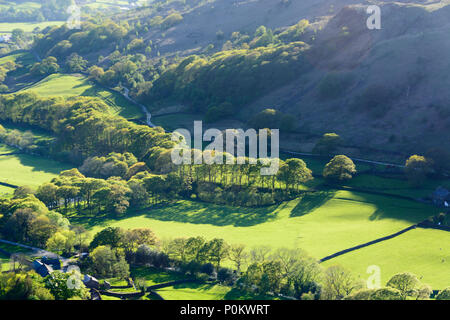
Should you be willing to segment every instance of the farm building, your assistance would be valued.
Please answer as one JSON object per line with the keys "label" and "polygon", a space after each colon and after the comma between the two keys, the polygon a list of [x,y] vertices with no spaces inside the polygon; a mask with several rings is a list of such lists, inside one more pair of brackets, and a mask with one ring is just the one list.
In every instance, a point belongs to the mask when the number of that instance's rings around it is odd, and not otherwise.
{"label": "farm building", "polygon": [[34,260],[32,264],[33,269],[37,272],[40,276],[45,277],[52,273],[53,272],[53,268],[50,266],[45,264],[38,260]]}
{"label": "farm building", "polygon": [[83,282],[86,287],[86,288],[93,289],[98,289],[99,287],[99,282],[96,278],[86,274],[84,277]]}
{"label": "farm building", "polygon": [[52,267],[53,270],[60,270],[61,268],[61,261],[57,258],[53,258],[45,256],[43,256],[41,260],[41,262]]}

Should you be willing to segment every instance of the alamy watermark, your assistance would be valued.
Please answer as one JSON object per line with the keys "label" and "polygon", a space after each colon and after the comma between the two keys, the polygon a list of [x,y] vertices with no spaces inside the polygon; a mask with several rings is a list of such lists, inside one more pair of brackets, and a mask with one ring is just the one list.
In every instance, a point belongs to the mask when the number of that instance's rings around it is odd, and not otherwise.
{"label": "alamy watermark", "polygon": [[[213,128],[206,130],[203,134],[203,126],[202,121],[194,121],[194,141],[192,141],[191,131],[184,129],[177,129],[172,134],[172,141],[177,143],[171,154],[172,162],[176,165],[195,165],[204,164],[208,165],[219,164],[235,165],[254,164],[261,164],[260,174],[264,176],[276,175],[279,168],[279,129],[262,129],[258,130],[252,129],[245,130],[241,129],[228,129],[223,132],[217,129]],[[212,142],[205,148],[203,148],[203,142]],[[270,157],[268,154],[269,138],[270,136]]]}
{"label": "alamy watermark", "polygon": [[376,5],[372,5],[367,8],[366,12],[370,15],[366,22],[367,28],[370,30],[380,30],[381,28],[381,8]]}
{"label": "alamy watermark", "polygon": [[375,265],[371,265],[367,268],[366,273],[370,274],[369,278],[367,279],[366,284],[368,289],[377,289],[381,288],[381,269],[379,266]]}
{"label": "alamy watermark", "polygon": [[67,21],[67,25],[69,29],[81,29],[81,11],[79,6],[74,2],[67,8],[66,12],[70,15]]}

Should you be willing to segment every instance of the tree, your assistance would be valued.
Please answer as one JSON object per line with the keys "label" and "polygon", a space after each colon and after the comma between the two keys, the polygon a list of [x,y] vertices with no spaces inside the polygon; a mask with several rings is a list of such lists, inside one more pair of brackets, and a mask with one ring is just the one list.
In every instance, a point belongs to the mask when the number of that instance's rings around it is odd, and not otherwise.
{"label": "tree", "polygon": [[323,171],[323,175],[325,179],[333,181],[342,181],[351,179],[354,174],[356,174],[356,167],[351,159],[343,155],[337,155],[326,165]]}
{"label": "tree", "polygon": [[436,300],[450,300],[450,287],[445,288],[444,290],[440,291],[436,297]]}
{"label": "tree", "polygon": [[60,68],[55,57],[51,56],[49,56],[41,61],[34,64],[30,71],[33,74],[39,76],[49,75],[58,72]]}
{"label": "tree", "polygon": [[415,275],[411,273],[406,272],[404,273],[396,274],[388,281],[387,286],[394,288],[400,291],[401,298],[405,300],[407,296],[416,294],[416,290],[420,287],[420,282]]}
{"label": "tree", "polygon": [[83,299],[87,299],[89,295],[89,291],[86,288],[81,279],[81,275],[78,271],[74,270],[64,273],[60,271],[56,270],[49,275],[45,278],[45,284],[46,288],[50,290],[51,294],[55,297],[56,300],[65,300],[72,299],[77,297]]}
{"label": "tree", "polygon": [[82,57],[75,53],[72,53],[68,58],[66,63],[68,68],[70,72],[81,72],[85,71],[88,62],[82,58]]}
{"label": "tree", "polygon": [[402,299],[400,291],[397,289],[388,287],[386,288],[381,288],[377,289],[370,295],[369,300],[400,300]]}
{"label": "tree", "polygon": [[6,273],[0,273],[0,300],[54,300],[54,297],[49,290],[45,288],[43,279],[33,271],[26,273],[16,273],[12,272]]}
{"label": "tree", "polygon": [[94,273],[102,278],[115,277],[125,278],[129,276],[129,266],[125,260],[124,256],[120,251],[116,249],[112,249],[108,246],[99,246],[93,250],[91,254],[91,259],[92,261],[91,268]]}
{"label": "tree", "polygon": [[245,250],[246,246],[242,244],[232,244],[230,248],[229,255],[229,259],[235,264],[237,272],[240,273],[242,265],[244,265],[248,258],[248,254]]}
{"label": "tree", "polygon": [[125,250],[126,254],[129,254],[135,251],[139,246],[144,245],[156,245],[156,237],[152,230],[145,228],[141,228],[137,229],[128,230],[124,231],[121,241],[122,245],[121,245]]}
{"label": "tree", "polygon": [[112,248],[116,248],[120,247],[121,244],[123,239],[124,232],[121,228],[107,227],[95,235],[94,238],[90,244],[91,249],[95,248],[99,246],[103,246],[107,245]]}
{"label": "tree", "polygon": [[423,156],[415,155],[411,155],[407,160],[405,166],[405,172],[406,176],[412,185],[417,186],[421,185],[426,179],[428,174],[432,173],[432,169],[430,161]]}
{"label": "tree", "polygon": [[309,181],[313,179],[312,175],[312,171],[307,167],[305,162],[301,159],[293,158],[294,159],[289,159],[284,162],[281,166],[277,175],[278,180],[284,182],[286,186],[286,191],[291,187],[289,186],[294,186],[298,189],[301,184]]}
{"label": "tree", "polygon": [[48,239],[46,245],[48,249],[48,250],[57,252],[58,253],[70,253],[74,250],[73,249],[76,239],[76,237],[75,232],[67,230],[63,230],[55,233]]}
{"label": "tree", "polygon": [[327,300],[340,300],[349,295],[355,290],[358,289],[358,284],[351,273],[347,270],[340,266],[331,266],[325,270],[324,280],[324,284],[322,290],[322,294],[321,298]]}
{"label": "tree", "polygon": [[223,239],[219,239],[215,238],[207,243],[205,246],[206,246],[209,258],[208,260],[215,264],[217,269],[221,268],[220,267],[221,262],[228,257],[229,251],[229,246]]}
{"label": "tree", "polygon": [[334,133],[325,133],[319,141],[318,141],[313,150],[313,154],[314,153],[322,155],[329,155],[336,151],[339,146],[341,145],[342,141],[342,140],[338,134]]}

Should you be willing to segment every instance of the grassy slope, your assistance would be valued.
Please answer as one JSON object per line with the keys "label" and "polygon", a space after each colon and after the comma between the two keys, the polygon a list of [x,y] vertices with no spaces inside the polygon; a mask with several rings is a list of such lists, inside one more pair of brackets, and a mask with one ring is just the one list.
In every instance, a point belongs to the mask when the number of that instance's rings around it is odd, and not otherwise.
{"label": "grassy slope", "polygon": [[143,117],[140,108],[127,100],[119,94],[103,88],[95,84],[82,75],[73,75],[53,74],[29,88],[25,90],[35,92],[39,95],[44,97],[53,96],[73,97],[76,96],[87,96],[98,97],[104,100],[112,109],[112,113],[120,115],[128,119],[137,119]]}
{"label": "grassy slope", "polygon": [[37,156],[25,154],[17,154],[19,155],[0,156],[0,181],[14,185],[20,186],[25,185],[36,187],[45,182],[49,182],[53,178],[57,176],[62,170],[66,170],[72,168],[69,165]]}
{"label": "grassy slope", "polygon": [[41,29],[43,29],[49,26],[58,26],[62,25],[67,21],[45,21],[47,22],[35,23],[20,22],[14,23],[0,23],[0,34],[9,33],[13,31],[11,30],[18,29],[16,28],[21,29],[26,32],[32,32],[37,26]]}
{"label": "grassy slope", "polygon": [[376,265],[380,267],[381,271],[382,284],[385,284],[395,273],[408,271],[415,274],[420,278],[422,282],[429,284],[435,289],[442,289],[450,285],[450,249],[448,245],[450,242],[450,233],[443,231],[427,229],[417,229],[406,233],[396,238],[367,247],[344,255],[331,260],[324,263],[325,266],[340,264],[352,270],[360,276],[365,279],[369,276],[366,272],[368,266],[372,265]]}
{"label": "grassy slope", "polygon": [[9,264],[9,257],[0,253],[0,272],[7,271],[8,271],[10,267]]}
{"label": "grassy slope", "polygon": [[185,279],[186,277],[178,273],[167,271],[162,271],[158,269],[148,267],[132,266],[130,272],[131,270],[131,276],[135,279],[145,279],[147,287],[150,286],[167,282]]}
{"label": "grassy slope", "polygon": [[335,194],[323,193],[298,199],[275,206],[264,208],[237,208],[186,201],[182,201],[169,206],[137,213],[131,217],[119,220],[104,220],[97,218],[82,222],[95,232],[107,226],[118,226],[126,228],[148,227],[153,229],[159,238],[167,238],[202,235],[208,238],[220,237],[231,243],[244,243],[249,247],[268,245],[274,247],[299,247],[305,249],[316,258],[320,258],[343,249],[369,241],[395,232],[436,213],[435,209],[418,203],[343,191],[339,191]]}

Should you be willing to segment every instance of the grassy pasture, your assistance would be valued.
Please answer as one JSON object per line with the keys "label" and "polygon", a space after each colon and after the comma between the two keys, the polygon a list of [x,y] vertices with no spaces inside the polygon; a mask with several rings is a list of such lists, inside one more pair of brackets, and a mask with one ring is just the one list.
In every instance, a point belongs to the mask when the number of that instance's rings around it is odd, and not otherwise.
{"label": "grassy pasture", "polygon": [[258,296],[242,292],[236,289],[221,285],[213,284],[203,284],[187,283],[155,290],[166,300],[275,300],[279,298],[268,296]]}
{"label": "grassy pasture", "polygon": [[43,97],[56,96],[69,97],[84,96],[97,97],[101,99],[111,107],[111,113],[120,115],[128,119],[138,119],[143,116],[140,107],[130,102],[118,93],[109,90],[102,87],[87,79],[87,77],[82,75],[75,75],[53,74],[25,90],[26,91],[32,91]]}
{"label": "grassy pasture", "polygon": [[9,260],[10,261],[9,257],[0,253],[0,272],[7,271],[9,270],[10,266]]}
{"label": "grassy pasture", "polygon": [[181,280],[185,279],[185,276],[175,272],[167,271],[162,271],[156,268],[136,266],[131,266],[130,273],[131,277],[135,279],[144,279],[147,286],[151,286],[172,281]]}
{"label": "grassy pasture", "polygon": [[410,231],[400,236],[353,252],[348,253],[324,263],[324,267],[338,264],[348,268],[354,272],[363,279],[367,279],[369,275],[366,272],[368,266],[373,265],[379,266],[381,270],[381,281],[384,285],[395,274],[401,272],[410,272],[416,274],[422,282],[431,285],[433,289],[442,289],[450,285],[450,248],[448,245],[450,242],[450,233],[445,231],[418,228],[418,229]]}
{"label": "grassy pasture", "polygon": [[15,154],[17,155],[0,156],[0,181],[6,183],[19,186],[27,185],[32,187],[36,187],[45,182],[48,182],[59,174],[60,172],[71,168],[72,166],[49,159],[27,154]]}
{"label": "grassy pasture", "polygon": [[0,198],[7,198],[11,196],[14,192],[14,188],[12,188],[0,185]]}
{"label": "grassy pasture", "polygon": [[230,287],[223,286],[219,285],[205,284],[200,284],[189,283],[185,284],[182,284],[157,290],[158,293],[166,300],[224,300],[230,291]]}
{"label": "grassy pasture", "polygon": [[43,29],[49,26],[53,27],[54,26],[58,26],[62,25],[67,22],[65,21],[48,21],[44,22],[28,22],[0,23],[0,34],[10,33],[15,29],[21,29],[26,32],[32,32],[35,28],[39,27],[37,28]]}
{"label": "grassy pasture", "polygon": [[108,226],[131,228],[148,227],[155,231],[159,238],[167,238],[195,236],[201,235],[209,239],[220,237],[231,243],[245,243],[249,248],[265,244],[274,248],[284,247],[305,249],[308,253],[317,258],[321,258],[335,252],[391,234],[422,220],[431,215],[437,214],[437,210],[432,207],[410,201],[394,199],[387,197],[342,191],[334,192],[330,191],[309,195],[278,205],[262,208],[239,208],[188,201],[180,201],[171,205],[132,213],[129,217],[117,220],[96,217],[91,219],[85,218],[74,219],[73,222],[83,224],[95,233]]}

